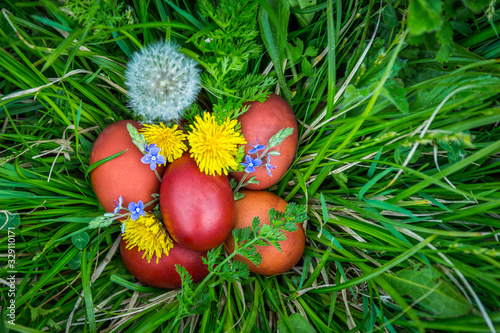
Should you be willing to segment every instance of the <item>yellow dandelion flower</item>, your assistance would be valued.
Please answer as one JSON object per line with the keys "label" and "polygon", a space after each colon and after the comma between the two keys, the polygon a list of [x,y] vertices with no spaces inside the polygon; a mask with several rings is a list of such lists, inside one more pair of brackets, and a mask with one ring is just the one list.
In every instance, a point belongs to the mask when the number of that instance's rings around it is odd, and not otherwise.
{"label": "yellow dandelion flower", "polygon": [[139,251],[146,250],[142,258],[146,257],[149,263],[154,255],[156,255],[156,264],[164,253],[167,257],[170,250],[173,246],[173,242],[160,221],[153,214],[146,212],[146,216],[141,216],[135,221],[130,218],[130,217],[124,222],[126,227],[123,237],[127,242],[126,249],[131,249],[137,246]]}
{"label": "yellow dandelion flower", "polygon": [[154,144],[161,149],[160,154],[164,156],[169,163],[182,156],[183,151],[187,150],[187,148],[183,141],[186,139],[186,135],[179,129],[177,125],[173,125],[172,127],[167,127],[162,123],[159,125],[151,124],[153,125],[144,124],[144,127],[140,131],[144,136],[148,144]]}
{"label": "yellow dandelion flower", "polygon": [[220,125],[216,122],[215,117],[209,113],[205,112],[202,119],[200,116],[196,116],[195,122],[192,127],[192,131],[188,133],[188,141],[191,148],[191,157],[193,157],[201,171],[209,175],[222,174],[227,175],[230,168],[234,169],[238,169],[238,164],[235,159],[238,149],[238,144],[246,144],[247,142],[241,134],[234,129],[237,124],[237,120],[231,120],[228,118]]}

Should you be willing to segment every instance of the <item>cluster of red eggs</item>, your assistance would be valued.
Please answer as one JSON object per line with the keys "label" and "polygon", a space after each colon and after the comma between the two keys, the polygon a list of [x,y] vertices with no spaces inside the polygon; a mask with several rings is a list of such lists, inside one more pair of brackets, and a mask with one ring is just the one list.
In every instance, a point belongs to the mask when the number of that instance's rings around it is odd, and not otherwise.
{"label": "cluster of red eggs", "polygon": [[[164,225],[175,244],[167,256],[163,255],[157,262],[155,254],[150,262],[144,258],[144,251],[139,251],[135,248],[126,249],[126,241],[122,239],[121,256],[126,267],[137,279],[149,285],[162,288],[175,288],[181,285],[180,277],[175,270],[176,263],[184,266],[192,277],[194,282],[200,281],[209,273],[201,258],[210,250],[222,244],[229,253],[233,252],[235,244],[231,234],[233,229],[250,226],[254,217],[259,216],[261,224],[270,223],[268,213],[271,208],[284,212],[287,202],[265,189],[275,184],[286,172],[292,163],[298,141],[297,124],[294,114],[289,105],[279,96],[272,94],[264,103],[251,101],[249,110],[238,118],[241,125],[241,131],[247,142],[265,143],[280,130],[287,127],[293,128],[293,133],[272,149],[280,154],[273,157],[274,172],[270,176],[265,168],[255,168],[251,175],[256,177],[258,184],[249,184],[243,192],[243,198],[235,201],[229,179],[241,180],[246,172],[235,172],[228,175],[208,175],[200,171],[196,163],[187,152],[168,165],[156,169],[161,178],[161,182],[148,165],[141,162],[142,152],[134,145],[127,129],[128,123],[140,130],[141,123],[130,120],[125,120],[114,123],[105,128],[95,142],[90,159],[91,164],[125,150],[125,152],[92,170],[91,179],[96,196],[106,211],[111,212],[116,199],[122,195],[124,208],[131,202],[148,202],[153,199],[152,194],[159,193],[159,202]],[[281,252],[271,246],[258,248],[263,262],[257,267],[244,258],[235,256],[236,260],[248,261],[251,272],[267,275],[283,273],[295,265],[301,258],[305,244],[305,233],[300,226],[296,231],[284,233],[288,239],[281,242]],[[245,148],[245,155],[252,148],[247,144]],[[153,209],[152,204],[144,210]]]}

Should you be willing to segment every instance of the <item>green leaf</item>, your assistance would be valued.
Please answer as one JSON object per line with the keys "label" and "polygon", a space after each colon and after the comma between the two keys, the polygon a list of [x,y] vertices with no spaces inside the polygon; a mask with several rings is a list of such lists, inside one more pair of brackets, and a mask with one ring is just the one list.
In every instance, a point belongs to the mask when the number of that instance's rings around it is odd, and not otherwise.
{"label": "green leaf", "polygon": [[314,71],[310,62],[304,57],[303,59],[302,57],[301,67],[303,72],[305,76],[312,76],[314,75]]}
{"label": "green leaf", "polygon": [[87,177],[90,172],[94,169],[103,164],[119,156],[128,150],[129,149],[124,149],[126,150],[123,150],[110,156],[95,162],[88,167],[85,173],[85,177]]}
{"label": "green leaf", "polygon": [[81,265],[82,252],[79,252],[75,254],[68,263],[68,267],[73,270],[75,270],[80,269]]}
{"label": "green leaf", "polygon": [[261,37],[265,47],[269,54],[273,63],[279,83],[285,99],[290,103],[291,97],[291,92],[287,84],[282,68],[286,52],[283,51],[287,49],[286,41],[287,37],[287,30],[290,13],[290,6],[287,0],[259,0],[261,7],[259,15],[259,24],[261,33]]}
{"label": "green leaf", "polygon": [[82,232],[73,236],[71,239],[74,246],[80,250],[83,250],[88,243],[90,238],[88,234],[86,232]]}
{"label": "green leaf", "polygon": [[453,104],[456,109],[460,109],[480,104],[486,99],[497,94],[500,83],[500,79],[496,77],[492,77],[488,75],[478,75],[473,77],[462,75],[440,78],[438,85],[433,85],[431,89],[424,89],[419,92],[416,99],[412,104],[411,109],[416,110],[427,108],[440,103],[448,95],[458,88],[465,86],[471,86],[471,88],[460,91],[450,98],[445,105]]}
{"label": "green leaf", "polygon": [[411,35],[420,35],[424,33],[436,30],[440,26],[442,19],[442,0],[415,0],[410,1],[409,10],[408,21],[408,25]]}
{"label": "green leaf", "polygon": [[390,27],[396,27],[399,25],[393,5],[390,2],[384,9],[382,13],[382,21]]}
{"label": "green leaf", "polygon": [[289,316],[289,321],[293,331],[290,331],[286,325],[284,319],[282,318],[278,321],[277,330],[281,333],[302,332],[300,333],[316,333],[315,328],[299,313],[295,313]]}
{"label": "green leaf", "polygon": [[439,146],[447,151],[447,156],[450,163],[453,164],[458,162],[464,159],[467,155],[465,150],[459,146],[450,143],[440,139],[438,139],[437,142]]}
{"label": "green leaf", "polygon": [[103,216],[105,215],[96,217],[90,221],[88,227],[89,229],[93,229],[101,227],[106,227],[110,225],[113,221],[113,219],[109,216]]}
{"label": "green leaf", "polygon": [[20,217],[18,213],[16,212],[10,212],[5,210],[1,210],[3,211],[0,211],[0,230],[5,231],[18,228],[20,224]]}
{"label": "green leaf", "polygon": [[293,133],[293,128],[289,127],[282,129],[279,131],[269,139],[267,148],[268,150],[278,145],[287,137]]}
{"label": "green leaf", "polygon": [[478,12],[482,10],[485,7],[489,5],[490,1],[491,0],[462,0],[463,3],[470,9],[474,12]]}
{"label": "green leaf", "polygon": [[439,29],[436,34],[440,44],[440,47],[436,55],[436,60],[441,63],[447,62],[452,54],[453,48],[453,30],[450,22],[447,21],[442,23]]}
{"label": "green leaf", "polygon": [[357,198],[357,200],[361,200],[366,192],[374,185],[385,176],[392,171],[393,167],[391,167],[379,173],[362,187],[358,193]]}
{"label": "green leaf", "polygon": [[44,317],[52,313],[58,311],[59,313],[62,309],[60,307],[49,309],[44,309],[41,307],[32,307],[29,303],[28,305],[30,309],[31,319],[32,320],[36,320],[39,316]]}
{"label": "green leaf", "polygon": [[[395,149],[394,154],[395,162],[402,165],[406,159],[411,150],[411,147],[405,146],[399,146]],[[420,157],[422,150],[421,146],[419,146],[415,151],[411,158],[410,159],[409,163],[411,164],[417,162]]]}
{"label": "green leaf", "polygon": [[381,91],[381,95],[385,97],[390,100],[393,105],[400,111],[404,113],[408,113],[409,107],[408,101],[406,98],[406,90],[402,87],[397,84],[396,80],[387,80],[382,90]]}
{"label": "green leaf", "polygon": [[[304,9],[316,6],[317,2],[316,0],[289,0],[290,6],[294,9]],[[312,21],[314,17],[314,12],[312,13],[300,13],[302,14],[295,13],[295,15],[301,27],[307,27]]]}
{"label": "green leaf", "polygon": [[401,295],[410,297],[413,301],[417,301],[416,306],[423,311],[442,318],[447,317],[457,317],[465,315],[471,311],[472,307],[464,296],[456,290],[453,286],[449,284],[435,268],[419,264],[400,271],[395,275],[386,275],[388,281]]}

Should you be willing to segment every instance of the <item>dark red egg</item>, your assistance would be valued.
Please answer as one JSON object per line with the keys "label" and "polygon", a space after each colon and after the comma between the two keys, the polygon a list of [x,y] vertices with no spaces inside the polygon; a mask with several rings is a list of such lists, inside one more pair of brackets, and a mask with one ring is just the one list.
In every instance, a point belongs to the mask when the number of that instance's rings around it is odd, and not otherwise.
{"label": "dark red egg", "polygon": [[200,171],[194,159],[186,152],[182,157],[169,164],[162,180],[160,191],[160,207],[165,226],[174,240],[188,248],[197,251],[205,251],[221,245],[231,232],[234,220],[234,200],[232,191],[228,178],[223,175],[208,175]]}
{"label": "dark red egg", "polygon": [[[249,184],[246,189],[256,190],[265,189],[277,183],[280,179],[287,171],[291,165],[295,154],[298,142],[298,127],[295,115],[290,106],[284,99],[275,94],[271,94],[265,102],[261,103],[257,101],[248,103],[250,106],[249,110],[237,118],[241,124],[241,131],[248,143],[245,146],[245,156],[252,148],[250,144],[255,145],[256,140],[258,144],[266,145],[271,137],[279,131],[290,126],[293,130],[293,133],[281,142],[281,144],[270,150],[280,152],[280,156],[271,156],[270,164],[277,167],[271,171],[272,177],[268,174],[267,169],[263,167],[267,160],[263,160],[261,167],[256,167],[254,171],[248,176],[255,176],[260,184]],[[245,173],[243,172],[234,172],[230,174],[239,182]],[[255,153],[250,157],[255,158]]]}
{"label": "dark red egg", "polygon": [[[114,210],[115,201],[121,196],[123,197],[123,207],[127,207],[130,202],[136,202],[141,201],[145,204],[153,199],[152,194],[159,193],[160,185],[159,180],[148,164],[141,162],[143,154],[135,145],[132,140],[127,129],[127,124],[131,124],[136,128],[140,130],[141,126],[138,121],[128,120],[122,120],[107,126],[101,133],[96,140],[92,149],[90,158],[89,165],[120,152],[120,151],[127,150],[117,157],[97,167],[90,172],[91,183],[98,199],[105,211],[110,212]],[[156,168],[160,176],[164,173],[165,166]],[[153,207],[152,204],[144,209],[150,211]]]}
{"label": "dark red egg", "polygon": [[178,288],[181,286],[181,279],[179,274],[177,273],[175,265],[178,264],[186,268],[195,283],[203,280],[208,274],[207,266],[203,262],[202,258],[207,256],[207,252],[199,252],[188,249],[175,242],[168,255],[163,254],[156,264],[157,256],[154,254],[149,263],[145,256],[143,259],[144,251],[138,251],[136,247],[130,249],[126,249],[126,240],[122,239],[120,246],[120,251],[123,262],[128,271],[140,281],[150,286],[169,289]]}

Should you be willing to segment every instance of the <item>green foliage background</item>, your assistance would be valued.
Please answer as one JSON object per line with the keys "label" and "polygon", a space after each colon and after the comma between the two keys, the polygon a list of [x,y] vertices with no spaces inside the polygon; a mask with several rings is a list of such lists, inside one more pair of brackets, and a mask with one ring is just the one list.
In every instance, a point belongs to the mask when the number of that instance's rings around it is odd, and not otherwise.
{"label": "green foliage background", "polygon": [[[226,1],[151,0],[97,1],[90,0],[22,2],[5,0],[0,17],[0,225],[0,274],[2,309],[1,331],[132,332],[268,332],[431,331],[500,332],[500,192],[500,111],[499,22],[496,1],[448,0],[379,1],[290,0]],[[93,192],[86,171],[93,142],[102,129],[111,122],[132,117],[124,87],[124,70],[132,52],[158,39],[175,40],[185,54],[197,60],[203,70],[203,89],[198,105],[230,116],[253,96],[264,97],[264,88],[277,92],[291,104],[299,123],[299,145],[293,166],[271,191],[288,200],[307,205],[306,248],[300,265],[284,275],[266,277],[251,274],[248,278],[228,281],[208,281],[207,306],[179,319],[179,290],[160,290],[139,284],[124,268],[117,250],[120,225],[93,229],[88,222],[104,213]],[[9,289],[8,274],[16,269],[15,325],[8,322]],[[15,265],[9,261],[9,226],[15,233]]]}

